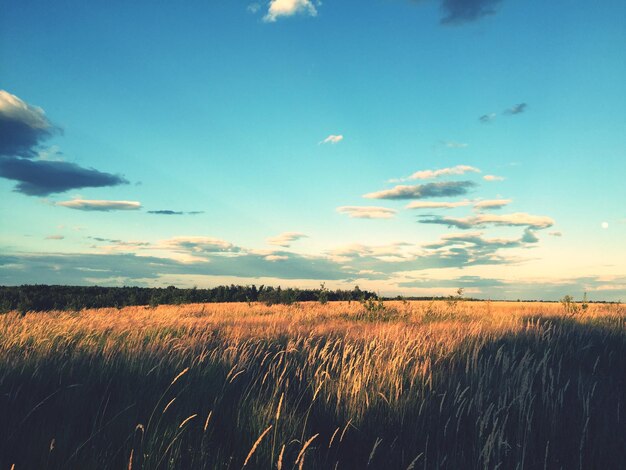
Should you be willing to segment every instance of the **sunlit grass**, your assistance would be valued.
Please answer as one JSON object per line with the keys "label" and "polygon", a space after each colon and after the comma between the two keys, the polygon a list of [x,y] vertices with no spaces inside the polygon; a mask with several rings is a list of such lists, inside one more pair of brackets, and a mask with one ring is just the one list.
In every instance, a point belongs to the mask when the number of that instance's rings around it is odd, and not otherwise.
{"label": "sunlit grass", "polygon": [[368,308],[360,303],[306,303],[291,305],[205,304],[89,310],[78,313],[56,312],[0,315],[0,468],[23,468],[355,468],[614,468],[626,458],[626,428],[624,419],[626,363],[625,309],[621,304],[591,304],[583,315],[571,316],[557,303],[455,302],[390,302]]}

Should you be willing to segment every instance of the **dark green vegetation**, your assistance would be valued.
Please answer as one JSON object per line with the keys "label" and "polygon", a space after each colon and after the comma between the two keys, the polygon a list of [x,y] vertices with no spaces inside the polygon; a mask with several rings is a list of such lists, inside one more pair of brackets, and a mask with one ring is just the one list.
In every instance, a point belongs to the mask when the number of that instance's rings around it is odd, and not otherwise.
{"label": "dark green vegetation", "polygon": [[130,309],[110,321],[106,315],[6,315],[0,324],[0,468],[31,469],[239,469],[244,468],[375,469],[619,469],[626,460],[626,337],[622,310],[579,320],[553,315],[521,315],[495,327],[500,314],[477,316],[464,323],[371,323],[340,319],[357,311],[316,304],[312,307],[256,306],[246,315],[245,304],[215,320],[216,311],[157,311]]}
{"label": "dark green vegetation", "polygon": [[328,301],[347,300],[362,300],[376,295],[370,292],[360,290],[358,286],[351,290],[326,290],[322,284],[321,289],[299,289],[264,286],[222,286],[206,289],[183,289],[172,286],[164,288],[40,285],[25,285],[21,286],[0,286],[0,313],[16,310],[21,312],[34,311],[67,310],[77,311],[88,308],[124,307],[142,305],[174,305],[190,303],[231,302],[262,302],[268,305],[320,300]]}

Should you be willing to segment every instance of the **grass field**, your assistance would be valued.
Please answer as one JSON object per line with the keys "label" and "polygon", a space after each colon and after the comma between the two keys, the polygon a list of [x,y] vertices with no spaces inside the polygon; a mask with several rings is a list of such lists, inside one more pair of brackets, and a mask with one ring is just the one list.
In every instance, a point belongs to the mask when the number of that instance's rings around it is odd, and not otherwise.
{"label": "grass field", "polygon": [[586,310],[570,315],[559,303],[451,302],[397,302],[374,303],[342,302],[266,306],[262,304],[208,304],[40,313],[0,315],[0,469],[158,469],[295,469],[544,469],[626,468],[626,308],[617,304],[590,304]]}

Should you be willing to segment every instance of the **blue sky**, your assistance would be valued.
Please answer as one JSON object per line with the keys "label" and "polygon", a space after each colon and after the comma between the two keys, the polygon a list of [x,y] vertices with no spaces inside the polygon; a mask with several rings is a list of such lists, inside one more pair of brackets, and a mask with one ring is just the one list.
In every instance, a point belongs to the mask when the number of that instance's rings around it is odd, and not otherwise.
{"label": "blue sky", "polygon": [[0,284],[43,283],[208,286],[226,283],[351,287],[356,284],[385,294],[444,295],[461,286],[477,297],[555,299],[567,294],[607,300],[626,299],[626,189],[626,91],[626,4],[608,0],[599,5],[581,1],[457,0],[316,2],[312,0],[160,2],[0,2],[0,271]]}

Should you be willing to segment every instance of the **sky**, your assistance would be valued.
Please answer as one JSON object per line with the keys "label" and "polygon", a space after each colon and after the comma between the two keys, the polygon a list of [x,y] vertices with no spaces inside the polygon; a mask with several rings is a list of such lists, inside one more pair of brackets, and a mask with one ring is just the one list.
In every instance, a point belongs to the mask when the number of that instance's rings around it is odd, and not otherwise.
{"label": "sky", "polygon": [[597,300],[626,300],[626,51],[626,4],[622,1],[423,0],[321,1],[316,0],[133,2],[0,0],[0,285],[46,284],[208,287],[223,284],[264,284],[299,287],[363,288],[385,295],[449,295],[461,286],[467,295],[480,298],[557,300],[567,294]]}

